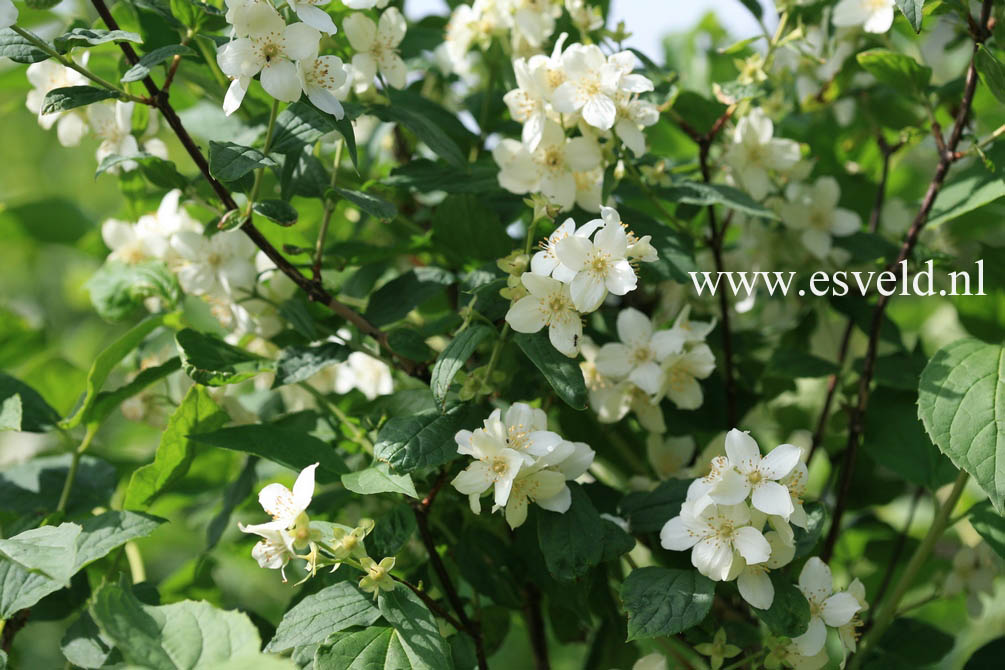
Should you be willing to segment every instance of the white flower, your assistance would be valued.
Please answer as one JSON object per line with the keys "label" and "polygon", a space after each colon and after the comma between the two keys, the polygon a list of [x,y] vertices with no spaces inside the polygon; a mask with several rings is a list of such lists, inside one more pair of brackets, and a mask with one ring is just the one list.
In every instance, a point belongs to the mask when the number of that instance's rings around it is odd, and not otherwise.
{"label": "white flower", "polygon": [[859,601],[852,594],[845,592],[833,594],[833,584],[830,568],[817,557],[812,557],[805,564],[800,574],[798,587],[810,604],[810,622],[806,632],[792,640],[801,654],[808,657],[813,657],[822,650],[826,640],[826,626],[837,628],[848,623],[861,608]]}
{"label": "white flower", "polygon": [[[88,128],[84,117],[80,110],[70,110],[41,114],[42,104],[47,93],[52,90],[65,87],[87,85],[88,81],[84,76],[72,69],[64,66],[54,60],[47,60],[27,65],[26,74],[29,82],[33,88],[28,93],[26,99],[26,107],[38,116],[38,123],[44,129],[49,130],[55,123],[57,130],[57,136],[61,145],[65,147],[77,146]],[[82,60],[85,65],[88,54],[86,52]],[[1,4],[7,0],[0,0]]]}
{"label": "white flower", "polygon": [[389,0],[341,0],[344,5],[348,8],[356,10],[364,10],[376,7],[381,9],[387,6]]}
{"label": "white flower", "polygon": [[357,78],[357,91],[364,91],[371,86],[378,69],[390,86],[400,89],[406,87],[407,69],[397,50],[406,33],[406,20],[397,9],[393,7],[383,12],[377,24],[362,14],[352,14],[344,20],[343,27],[346,35],[356,53],[351,62]]}
{"label": "white flower", "polygon": [[[556,254],[561,263],[576,273],[570,283],[570,293],[574,304],[580,312],[587,313],[594,311],[600,306],[609,292],[615,295],[624,295],[637,287],[637,277],[627,258],[628,235],[620,224],[607,223],[597,231],[592,240],[575,235],[566,237],[559,242],[556,248]],[[608,212],[614,212],[609,208],[604,208]],[[605,213],[605,221],[609,218]]]}
{"label": "white flower", "polygon": [[[857,613],[848,623],[840,627],[838,632],[841,640],[846,649],[851,652],[855,652],[857,647],[857,643],[859,636],[858,628],[863,624]],[[856,577],[849,585],[846,592],[852,595],[858,602],[860,607],[859,612],[867,611],[870,608],[866,599],[866,593],[864,584]]]}
{"label": "white flower", "polygon": [[961,547],[953,557],[952,568],[944,583],[944,594],[949,597],[964,593],[967,597],[967,610],[971,617],[978,618],[984,609],[979,596],[982,592],[993,596],[994,590],[994,580],[997,573],[994,556],[987,544],[982,542],[973,548],[966,546]]}
{"label": "white flower", "polygon": [[821,177],[811,186],[803,184],[791,184],[786,190],[787,201],[781,205],[780,212],[785,224],[802,232],[802,243],[817,258],[825,258],[831,250],[833,236],[848,236],[859,230],[861,222],[859,216],[852,211],[837,207],[840,197],[840,187],[833,177]]}
{"label": "white flower", "polygon": [[592,7],[584,0],[565,0],[564,5],[573,22],[582,31],[589,32],[597,29],[603,26],[604,22],[603,16],[599,7]]}
{"label": "white flower", "polygon": [[[520,470],[514,481],[505,506],[505,517],[508,525],[514,529],[526,522],[528,502],[536,502],[541,508],[560,513],[566,512],[572,504],[564,474],[538,465]],[[495,507],[501,507],[497,502]]]}
{"label": "white flower", "polygon": [[832,20],[835,26],[846,27],[861,25],[866,32],[875,33],[885,33],[891,26],[894,19],[894,0],[841,0],[834,9]]}
{"label": "white flower", "polygon": [[690,462],[696,451],[696,444],[693,436],[665,436],[659,433],[649,433],[646,442],[646,452],[648,462],[660,479],[664,479],[675,476],[680,477],[684,476],[684,470]]}
{"label": "white flower", "polygon": [[550,276],[560,281],[567,283],[575,276],[575,272],[561,264],[555,252],[558,243],[567,236],[573,234],[583,237],[590,237],[603,223],[603,219],[593,219],[577,229],[574,221],[570,216],[541,244],[541,250],[535,253],[531,259],[531,272],[544,277]]}
{"label": "white flower", "polygon": [[679,409],[697,409],[703,403],[703,392],[697,380],[706,378],[715,370],[715,357],[707,345],[701,343],[688,350],[670,355],[662,362],[664,381],[657,398],[668,397]]}
{"label": "white flower", "polygon": [[269,514],[277,524],[284,524],[283,528],[292,528],[305,512],[311,503],[315,485],[315,471],[319,464],[315,463],[302,470],[295,481],[292,491],[282,484],[276,483],[269,484],[259,492],[259,501],[265,512]]}
{"label": "white flower", "polygon": [[589,337],[584,336],[581,348],[584,359],[580,365],[589,394],[591,407],[597,412],[598,420],[602,423],[614,423],[620,420],[630,411],[634,411],[643,427],[653,433],[664,433],[666,429],[661,408],[658,403],[654,403],[652,397],[627,380],[617,382],[601,374],[596,367],[596,359],[600,350]]}
{"label": "white flower", "polygon": [[252,78],[260,72],[262,88],[277,100],[292,102],[299,98],[303,91],[295,61],[317,54],[320,37],[319,31],[306,23],[295,23],[288,26],[279,14],[269,4],[257,3],[234,10],[235,26],[241,25],[246,34],[220,47],[217,53],[217,60],[222,72],[233,80],[224,102],[224,112],[229,116],[240,106]]}
{"label": "white flower", "polygon": [[549,330],[549,338],[553,346],[566,356],[573,357],[578,355],[582,330],[582,323],[579,314],[573,306],[568,285],[549,277],[544,277],[531,272],[525,272],[520,279],[530,294],[514,302],[507,313],[505,319],[515,331],[523,333],[536,333],[546,326]]}
{"label": "white flower", "polygon": [[768,574],[769,570],[781,568],[791,562],[794,556],[795,548],[785,543],[782,537],[776,531],[769,531],[763,535],[770,546],[771,554],[766,562],[749,566],[741,555],[734,556],[733,570],[741,597],[752,606],[761,609],[767,609],[771,607],[775,593],[773,585]]}
{"label": "white flower", "polygon": [[693,564],[702,574],[716,581],[725,581],[732,570],[735,550],[749,565],[763,563],[770,558],[771,548],[761,531],[749,525],[750,513],[746,505],[712,505],[697,514],[693,502],[684,502],[679,515],[669,520],[662,528],[660,534],[661,545],[667,550],[682,551],[692,549],[691,559]]}
{"label": "white flower", "polygon": [[718,504],[738,504],[750,495],[752,505],[765,514],[779,516],[787,520],[794,510],[789,490],[777,481],[790,473],[799,462],[801,450],[794,445],[784,444],[777,446],[762,459],[757,443],[748,433],[733,429],[726,434],[725,447],[729,466],[722,474],[721,478],[709,492],[711,500]]}
{"label": "white flower", "polygon": [[506,446],[506,443],[484,429],[473,431],[459,431],[455,437],[458,447],[458,453],[471,456],[476,460],[450,482],[458,492],[470,497],[473,510],[478,503],[477,499],[489,488],[494,486],[494,504],[501,507],[506,505],[515,479],[521,467],[528,462],[528,458],[523,454]]}
{"label": "white flower", "polygon": [[554,31],[556,17],[561,14],[561,8],[551,0],[509,0],[512,6],[513,16],[513,41],[519,51],[526,46],[536,50],[551,36]]}
{"label": "white flower", "polygon": [[671,354],[681,352],[684,344],[682,334],[673,330],[662,330],[654,333],[652,324],[648,317],[633,308],[626,308],[618,314],[616,327],[621,343],[607,343],[601,347],[596,360],[597,369],[604,375],[618,380],[627,379],[651,395],[658,393],[663,382],[663,371],[659,363]]}
{"label": "white flower", "polygon": [[716,323],[714,319],[709,322],[694,322],[689,319],[691,305],[685,305],[679,313],[673,324],[673,329],[679,331],[683,336],[686,343],[704,342],[707,336],[715,326]]}
{"label": "white flower", "polygon": [[521,142],[511,139],[503,139],[493,150],[493,156],[500,169],[498,177],[501,186],[512,193],[523,194],[538,191],[564,210],[570,209],[577,200],[577,191],[581,190],[577,184],[576,173],[587,173],[599,167],[602,160],[602,154],[595,140],[585,137],[566,138],[565,132],[559,124],[549,119],[544,121],[540,141],[535,150],[531,151]]}
{"label": "white flower", "polygon": [[640,128],[651,126],[657,123],[659,119],[659,110],[657,106],[647,101],[639,100],[621,93],[617,99],[618,119],[614,128],[617,135],[628,148],[637,156],[643,155],[646,151],[645,135]]}
{"label": "white flower", "polygon": [[16,23],[18,16],[18,11],[11,0],[0,0],[0,28],[7,28]]}
{"label": "white flower", "polygon": [[290,559],[297,557],[293,547],[293,539],[291,534],[277,522],[268,522],[262,524],[244,525],[239,523],[239,527],[242,532],[254,534],[263,538],[252,548],[252,556],[258,563],[260,567],[268,569],[281,569],[283,583],[287,581],[285,574],[285,567]]}
{"label": "white flower", "polygon": [[756,200],[760,201],[774,189],[769,175],[770,171],[784,172],[792,168],[800,159],[800,149],[798,143],[792,140],[773,138],[773,123],[760,108],[755,108],[752,112],[739,121],[733,134],[733,143],[728,149],[724,157],[739,185],[744,189]]}
{"label": "white flower", "polygon": [[179,256],[178,278],[183,290],[189,294],[231,298],[248,291],[253,287],[256,279],[255,267],[252,261],[255,250],[253,243],[239,230],[217,232],[211,238],[197,232],[183,231],[173,237],[171,243],[173,249]]}
{"label": "white flower", "polygon": [[370,401],[381,395],[387,395],[393,392],[393,378],[389,367],[383,362],[362,352],[351,352],[344,363],[340,363],[335,366],[335,372],[334,391],[339,394],[346,394],[354,388],[360,390]]}
{"label": "white flower", "polygon": [[614,126],[617,114],[615,99],[619,91],[638,92],[653,90],[652,82],[640,75],[629,74],[634,64],[634,56],[629,52],[614,54],[608,59],[598,46],[575,44],[566,49],[562,56],[562,64],[567,80],[554,91],[553,104],[556,110],[564,114],[580,113],[587,124],[603,130],[609,130]]}
{"label": "white flower", "polygon": [[510,91],[503,98],[513,119],[523,124],[522,140],[529,151],[535,151],[541,140],[545,122],[549,117],[551,98],[555,89],[565,77],[560,68],[560,61],[562,46],[568,34],[564,33],[559,38],[550,57],[540,54],[535,55],[528,59],[519,58],[513,61],[513,66],[518,88]]}
{"label": "white flower", "polygon": [[289,5],[295,12],[302,22],[315,28],[321,32],[331,35],[336,33],[337,29],[330,15],[318,7],[328,4],[331,0],[287,0]]}
{"label": "white flower", "polygon": [[184,230],[198,232],[201,226],[180,206],[181,190],[174,189],[165,195],[155,214],[144,215],[134,224],[112,219],[105,221],[102,226],[102,237],[105,243],[112,251],[108,258],[130,264],[134,264],[148,259],[169,260],[171,248],[170,241],[172,236]]}
{"label": "white flower", "polygon": [[347,97],[350,80],[351,68],[343,63],[338,57],[329,55],[319,56],[315,53],[297,61],[297,68],[302,88],[310,101],[321,110],[333,115],[337,119],[344,118],[344,109],[341,103]]}
{"label": "white flower", "polygon": [[[96,158],[99,164],[109,155],[127,156],[134,155],[139,152],[139,145],[132,133],[132,116],[134,103],[117,101],[113,105],[101,104],[92,105],[87,108],[89,122],[94,134],[102,140],[96,152]],[[134,161],[126,161],[108,170],[113,174],[121,170],[130,171],[138,167]]]}

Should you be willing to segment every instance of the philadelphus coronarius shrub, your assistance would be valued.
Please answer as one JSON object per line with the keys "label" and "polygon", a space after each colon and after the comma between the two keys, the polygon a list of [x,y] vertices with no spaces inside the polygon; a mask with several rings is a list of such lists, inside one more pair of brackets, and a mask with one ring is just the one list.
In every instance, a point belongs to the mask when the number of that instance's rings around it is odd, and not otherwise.
{"label": "philadelphus coronarius shrub", "polygon": [[[0,0],[0,109],[4,110],[0,219],[5,270],[0,282],[0,668],[472,670],[491,668],[679,669],[1000,668],[1005,654],[1005,518],[1005,230],[1000,217],[1005,149],[1005,9],[991,0],[793,0],[678,3],[619,0]],[[631,33],[673,26],[705,4],[750,30],[734,35],[712,13],[645,53]]]}

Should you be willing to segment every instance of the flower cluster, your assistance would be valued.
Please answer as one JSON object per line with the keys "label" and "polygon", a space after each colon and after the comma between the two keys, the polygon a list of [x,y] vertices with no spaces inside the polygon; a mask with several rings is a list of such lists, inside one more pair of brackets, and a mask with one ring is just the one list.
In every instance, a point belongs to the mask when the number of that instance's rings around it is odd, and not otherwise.
{"label": "flower cluster", "polygon": [[259,492],[259,501],[264,510],[273,517],[271,522],[251,525],[238,524],[240,531],[261,537],[252,550],[252,555],[262,568],[279,569],[286,583],[285,568],[290,560],[305,560],[308,578],[314,575],[319,567],[333,566],[332,572],[345,562],[365,573],[358,583],[361,589],[376,595],[381,591],[392,591],[396,585],[390,574],[395,562],[394,557],[387,557],[377,562],[368,556],[363,541],[375,526],[372,520],[364,519],[354,528],[310,519],[307,510],[312,500],[315,486],[315,471],[319,464],[315,463],[303,469],[296,479],[292,491],[279,483],[269,484]]}
{"label": "flower cluster", "polygon": [[550,340],[557,350],[570,357],[578,355],[583,337],[581,316],[592,312],[599,308],[609,293],[620,297],[637,288],[637,277],[633,262],[655,262],[658,253],[651,245],[649,236],[639,237],[627,230],[616,210],[605,206],[601,211],[601,218],[592,220],[578,228],[571,217],[561,224],[542,244],[542,249],[530,259],[530,271],[520,274],[520,281],[527,294],[515,300],[506,316],[506,321],[516,332],[535,333],[548,326]]}
{"label": "flower cluster", "polygon": [[[641,128],[658,122],[659,113],[655,104],[639,99],[638,94],[653,90],[653,83],[642,75],[634,74],[635,58],[628,50],[607,56],[595,45],[573,44],[562,50],[566,35],[562,34],[551,55],[537,54],[528,59],[518,58],[513,64],[518,86],[503,97],[512,118],[523,124],[522,140],[503,139],[492,152],[500,168],[499,184],[515,194],[541,193],[564,211],[576,204],[589,211],[600,210],[605,159],[601,140],[610,141],[612,133],[637,155],[645,154],[645,139]],[[577,137],[569,137],[567,131],[577,127],[580,133]]]}
{"label": "flower cluster", "polygon": [[447,25],[445,40],[438,50],[439,59],[448,71],[465,74],[471,71],[471,49],[475,47],[486,48],[494,38],[505,39],[508,35],[512,51],[519,54],[540,51],[541,47],[553,34],[561,8],[550,0],[475,0],[472,4],[459,4],[451,15]]}
{"label": "flower cluster", "polygon": [[595,453],[586,443],[565,441],[561,436],[547,429],[547,418],[544,411],[519,402],[513,404],[505,413],[496,408],[476,431],[460,430],[455,437],[459,454],[470,456],[474,461],[451,481],[455,489],[468,496],[472,511],[477,514],[481,511],[480,497],[491,490],[493,495],[493,512],[504,508],[507,522],[512,529],[522,525],[526,519],[529,503],[533,502],[544,509],[560,513],[566,512],[571,504],[571,494],[566,482],[584,474],[593,462]]}

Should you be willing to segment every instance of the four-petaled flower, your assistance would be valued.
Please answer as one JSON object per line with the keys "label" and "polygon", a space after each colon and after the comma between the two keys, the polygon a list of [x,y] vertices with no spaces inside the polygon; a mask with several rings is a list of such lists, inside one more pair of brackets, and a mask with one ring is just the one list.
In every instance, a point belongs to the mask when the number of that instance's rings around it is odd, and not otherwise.
{"label": "four-petaled flower", "polygon": [[[627,259],[628,235],[620,223],[608,222],[597,231],[592,240],[575,235],[566,237],[559,242],[556,248],[556,254],[561,263],[576,273],[570,284],[570,294],[577,310],[586,313],[597,310],[609,292],[615,295],[624,295],[638,286],[635,271]],[[604,219],[617,217],[617,212],[608,208],[602,208]]]}
{"label": "four-petaled flower", "polygon": [[792,640],[802,655],[809,657],[814,656],[822,650],[826,640],[826,627],[839,628],[849,623],[862,606],[853,594],[846,592],[833,593],[833,583],[830,569],[819,557],[812,557],[806,562],[799,576],[798,587],[810,604],[810,620],[806,632]]}
{"label": "four-petaled flower", "polygon": [[580,315],[573,305],[568,285],[549,277],[544,277],[531,272],[525,272],[520,279],[530,294],[513,303],[506,315],[505,319],[515,331],[523,333],[535,333],[548,326],[550,342],[560,352],[570,357],[578,356],[582,333],[582,324]]}
{"label": "four-petaled flower", "polygon": [[730,575],[734,561],[734,552],[739,554],[749,565],[763,563],[770,558],[771,548],[761,531],[750,525],[751,517],[748,507],[744,504],[730,505],[712,505],[697,513],[694,502],[684,502],[680,514],[666,522],[660,533],[661,546],[669,550],[681,551],[692,549],[691,559],[694,566],[704,575],[716,581],[726,581]]}
{"label": "four-petaled flower", "polygon": [[344,31],[351,45],[356,52],[352,59],[352,66],[357,78],[357,91],[361,92],[371,87],[378,70],[392,88],[405,88],[407,76],[407,69],[398,48],[406,33],[405,17],[393,6],[382,13],[377,24],[363,14],[353,14],[346,18],[343,24]]}
{"label": "four-petaled flower", "polygon": [[736,504],[751,496],[752,506],[766,514],[780,516],[787,520],[794,510],[789,490],[778,482],[793,470],[799,462],[801,454],[800,448],[789,444],[778,445],[762,458],[757,443],[748,433],[733,429],[726,434],[725,447],[729,465],[717,483],[709,492],[710,499],[718,504]]}
{"label": "four-petaled flower", "polygon": [[385,557],[379,563],[367,556],[360,558],[360,563],[366,574],[360,580],[358,585],[361,590],[373,594],[375,598],[380,591],[390,592],[394,590],[395,583],[390,573],[395,563],[395,557]]}

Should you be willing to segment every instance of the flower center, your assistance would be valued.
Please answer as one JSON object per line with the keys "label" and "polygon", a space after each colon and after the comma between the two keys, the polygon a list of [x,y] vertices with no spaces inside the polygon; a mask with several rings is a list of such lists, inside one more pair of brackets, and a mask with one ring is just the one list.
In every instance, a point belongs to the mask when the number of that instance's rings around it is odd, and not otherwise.
{"label": "flower center", "polygon": [[556,147],[551,147],[546,150],[543,160],[543,164],[550,170],[558,170],[564,165],[564,156],[562,151]]}
{"label": "flower center", "polygon": [[[529,430],[528,432],[523,424],[517,424],[519,425],[507,427],[507,442],[511,449],[525,449],[528,445]],[[498,472],[504,472],[508,466],[505,461],[497,460],[493,468]],[[501,470],[495,469],[501,465],[503,469]]]}
{"label": "flower center", "polygon": [[610,256],[607,252],[599,250],[595,250],[587,262],[587,270],[599,277],[604,277],[609,273],[611,264],[610,260]]}
{"label": "flower center", "polygon": [[682,391],[689,376],[686,371],[677,367],[672,367],[667,374],[667,384],[669,388],[675,391]]}
{"label": "flower center", "polygon": [[507,472],[509,468],[508,464],[505,460],[501,459],[497,459],[492,462],[491,470],[498,475],[503,475]]}
{"label": "flower center", "polygon": [[633,364],[637,366],[648,362],[653,359],[653,354],[651,350],[648,346],[641,346],[633,349],[631,353],[631,359]]}
{"label": "flower center", "polygon": [[763,474],[758,470],[754,470],[748,474],[748,481],[751,485],[755,485],[759,483],[763,480]]}

